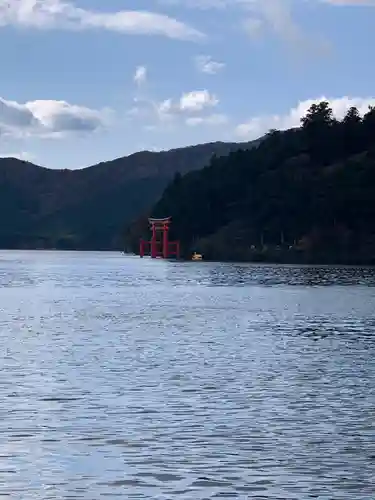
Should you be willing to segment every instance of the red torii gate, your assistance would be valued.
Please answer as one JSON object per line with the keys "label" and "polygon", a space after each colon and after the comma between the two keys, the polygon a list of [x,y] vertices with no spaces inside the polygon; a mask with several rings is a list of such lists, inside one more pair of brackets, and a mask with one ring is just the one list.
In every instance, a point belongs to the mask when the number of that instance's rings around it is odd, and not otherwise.
{"label": "red torii gate", "polygon": [[[174,257],[178,259],[180,256],[180,241],[168,241],[168,234],[170,227],[171,217],[158,219],[156,218],[148,218],[152,233],[152,237],[150,241],[140,240],[140,249],[139,253],[141,258],[145,256],[147,248],[150,247],[150,254],[151,258],[155,258],[160,257],[166,259],[170,257]],[[159,238],[161,234],[163,238]]]}

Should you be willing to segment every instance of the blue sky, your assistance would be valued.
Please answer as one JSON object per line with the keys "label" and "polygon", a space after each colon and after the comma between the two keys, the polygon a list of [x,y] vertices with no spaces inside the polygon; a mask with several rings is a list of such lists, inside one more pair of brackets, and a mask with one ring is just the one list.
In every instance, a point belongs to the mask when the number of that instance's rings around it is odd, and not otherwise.
{"label": "blue sky", "polygon": [[0,0],[0,53],[2,64],[0,87],[0,156],[18,156],[52,168],[78,168],[145,149],[158,150],[216,140],[240,141],[258,137],[271,128],[286,128],[297,125],[301,116],[314,100],[329,98],[337,115],[341,116],[350,105],[357,105],[364,113],[369,104],[375,104],[373,50],[375,43],[375,0],[69,0]]}

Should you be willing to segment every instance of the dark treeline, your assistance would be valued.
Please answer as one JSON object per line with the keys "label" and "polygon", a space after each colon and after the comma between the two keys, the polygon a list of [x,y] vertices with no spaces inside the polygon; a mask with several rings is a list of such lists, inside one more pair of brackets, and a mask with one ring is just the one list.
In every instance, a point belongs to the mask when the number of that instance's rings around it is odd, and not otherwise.
{"label": "dark treeline", "polygon": [[[177,174],[153,209],[151,214],[156,217],[173,216],[172,237],[180,239],[185,256],[189,257],[193,251],[202,252],[206,259],[235,260],[259,260],[287,262],[354,263],[375,264],[375,107],[371,107],[362,118],[355,107],[351,108],[342,121],[335,119],[328,102],[313,104],[301,122],[301,127],[283,132],[271,130],[256,147],[231,153],[228,157],[213,157],[209,165],[202,170],[183,175]],[[137,250],[139,236],[147,234],[146,220],[139,220],[127,233],[128,249]]]}
{"label": "dark treeline", "polygon": [[45,168],[12,158],[0,158],[0,248],[22,248],[26,249],[45,248],[92,250],[110,250],[123,248],[123,230],[135,218],[148,211],[160,197],[176,172],[186,173],[192,170],[203,168],[209,161],[212,155],[227,155],[230,151],[244,147],[252,147],[249,143],[242,144],[215,142],[166,151],[154,152],[144,151],[82,169],[72,170],[57,170]]}

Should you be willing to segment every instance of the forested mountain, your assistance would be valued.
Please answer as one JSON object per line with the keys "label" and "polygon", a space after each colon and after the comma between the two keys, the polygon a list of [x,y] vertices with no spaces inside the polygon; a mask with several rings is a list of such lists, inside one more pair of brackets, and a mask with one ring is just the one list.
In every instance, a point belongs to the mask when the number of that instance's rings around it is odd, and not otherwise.
{"label": "forested mountain", "polygon": [[184,173],[201,168],[208,164],[213,154],[221,156],[241,147],[251,147],[251,143],[227,143],[217,142],[159,152],[142,152],[79,170],[56,170],[40,167],[30,163],[10,158],[0,159],[0,248],[51,248],[74,249],[102,249],[123,248],[123,229],[129,222],[150,208],[161,195],[166,186],[176,172]]}
{"label": "forested mountain", "polygon": [[[327,101],[312,106],[301,122],[301,127],[283,132],[271,131],[259,145],[246,151],[236,151],[226,157],[215,158],[202,170],[183,175],[176,175],[150,213],[155,217],[172,216],[172,236],[181,240],[185,256],[189,257],[193,251],[203,252],[205,259],[246,260],[259,260],[289,262],[348,263],[375,263],[375,108],[370,108],[363,118],[355,107],[351,108],[341,122],[335,119]],[[147,233],[145,222],[141,220],[127,232],[128,246],[136,251],[139,236]]]}

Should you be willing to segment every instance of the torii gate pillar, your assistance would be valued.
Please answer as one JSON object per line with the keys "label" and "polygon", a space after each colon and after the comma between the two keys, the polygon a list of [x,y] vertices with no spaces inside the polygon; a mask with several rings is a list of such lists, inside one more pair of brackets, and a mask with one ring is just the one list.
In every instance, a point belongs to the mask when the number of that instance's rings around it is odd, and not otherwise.
{"label": "torii gate pillar", "polygon": [[[170,217],[161,219],[150,218],[149,223],[151,227],[152,235],[150,241],[141,240],[139,253],[141,258],[145,255],[147,246],[150,246],[150,254],[151,258],[155,258],[160,257],[166,259],[171,257],[180,258],[180,245],[179,241],[169,241],[169,230],[171,221]],[[162,234],[162,238],[158,238],[160,234]]]}

